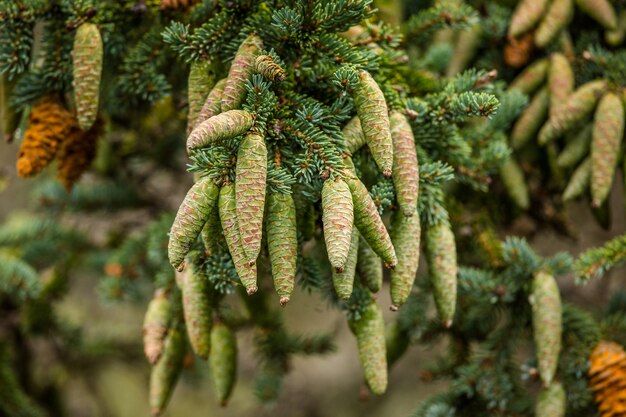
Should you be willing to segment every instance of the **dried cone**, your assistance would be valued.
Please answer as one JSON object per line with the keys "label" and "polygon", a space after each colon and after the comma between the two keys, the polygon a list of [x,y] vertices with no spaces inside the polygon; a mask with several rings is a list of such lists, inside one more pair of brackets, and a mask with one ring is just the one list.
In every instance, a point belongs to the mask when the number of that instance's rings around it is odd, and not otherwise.
{"label": "dried cone", "polygon": [[331,264],[336,271],[342,271],[346,264],[348,257],[351,244],[352,230],[354,219],[354,213],[353,198],[347,183],[342,179],[329,179],[324,182],[322,193],[322,216],[325,240],[328,256]]}
{"label": "dried cone", "polygon": [[413,216],[407,217],[400,215],[396,215],[394,221],[392,230],[393,244],[398,257],[398,263],[395,268],[391,271],[391,284],[390,288],[391,294],[392,310],[396,310],[401,305],[405,303],[411,292],[416,276],[419,263],[421,230],[419,214],[416,212]]}
{"label": "dried cone", "polygon": [[160,358],[163,351],[165,338],[167,334],[172,317],[172,306],[167,294],[163,289],[156,290],[152,299],[149,304],[144,318],[143,327],[143,337],[144,353],[150,364],[155,365]]}
{"label": "dried cone", "polygon": [[82,130],[88,130],[92,125],[96,119],[98,111],[100,82],[102,70],[103,52],[103,46],[101,36],[97,26],[91,23],[83,23],[76,31],[72,53],[73,65],[73,79],[74,95],[77,112],[77,116],[79,125]]}
{"label": "dried cone", "polygon": [[199,114],[204,105],[205,101],[215,82],[214,77],[210,70],[211,64],[206,61],[201,61],[192,63],[188,79],[188,105],[187,132],[188,136],[195,126],[196,126]]}
{"label": "dried cone", "polygon": [[532,310],[533,333],[539,374],[544,386],[548,387],[553,381],[557,366],[561,348],[562,316],[561,300],[558,286],[553,276],[545,272],[541,271],[534,274],[530,299]]}
{"label": "dried cone", "polygon": [[500,175],[504,186],[507,193],[516,206],[517,206],[523,210],[527,210],[530,206],[529,193],[522,170],[511,155],[506,162],[500,167]]}
{"label": "dried cone", "polygon": [[360,236],[359,243],[357,263],[357,271],[363,283],[371,292],[376,293],[381,289],[383,281],[383,268],[381,259],[373,250],[362,236]]}
{"label": "dried cone", "polygon": [[548,59],[544,58],[534,62],[523,70],[511,83],[509,87],[511,89],[516,89],[527,95],[531,94],[544,83],[548,72],[549,64]]}
{"label": "dried cone", "polygon": [[212,378],[220,404],[225,407],[236,382],[237,364],[237,355],[238,351],[235,333],[225,324],[221,322],[216,322],[213,326],[211,333],[212,352],[209,361]]}
{"label": "dried cone", "polygon": [[166,338],[162,356],[158,362],[152,367],[150,378],[150,382],[149,403],[153,417],[161,415],[167,405],[182,369],[185,355],[185,340],[183,334],[178,328],[174,327],[169,332]]}
{"label": "dried cone", "polygon": [[339,298],[345,300],[349,299],[352,293],[355,275],[358,253],[360,235],[357,228],[353,227],[352,232],[351,243],[346,264],[343,270],[339,272],[333,269],[332,272],[332,279],[335,291]]}
{"label": "dried cone", "polygon": [[180,271],[184,268],[184,259],[198,236],[210,215],[216,208],[219,189],[209,177],[202,177],[189,190],[177,212],[175,219],[170,231],[168,249],[168,255],[171,265],[176,269]]}
{"label": "dried cone", "polygon": [[361,123],[358,116],[354,116],[345,126],[342,130],[342,132],[344,139],[344,144],[346,152],[350,155],[354,154],[357,151],[366,144],[366,140],[361,127]]}
{"label": "dried cone", "polygon": [[246,92],[246,83],[252,72],[255,62],[256,56],[263,47],[263,42],[257,35],[253,34],[245,39],[240,46],[230,67],[221,101],[221,110],[226,111],[238,108],[244,100]]}
{"label": "dried cone", "polygon": [[58,156],[57,177],[64,186],[67,191],[70,191],[75,183],[79,180],[83,173],[88,169],[96,155],[97,142],[102,130],[102,124],[101,120],[97,120],[87,132],[77,129],[71,131],[62,143]]}
{"label": "dried cone", "polygon": [[443,323],[444,327],[450,327],[452,324],[456,307],[457,281],[458,268],[457,261],[455,237],[448,223],[443,222],[438,224],[428,227],[426,234],[426,253],[429,266],[431,281],[434,291],[435,302],[439,316]]}
{"label": "dried cone", "polygon": [[391,132],[393,143],[393,181],[398,204],[403,214],[408,217],[415,215],[419,188],[419,169],[414,136],[412,129],[405,115],[398,111],[393,111],[390,116]]}
{"label": "dried cone", "polygon": [[542,389],[538,396],[535,411],[535,417],[562,417],[565,415],[566,405],[566,394],[560,382],[554,381],[547,387]]}
{"label": "dried cone", "polygon": [[624,109],[621,98],[613,93],[609,92],[604,95],[600,101],[596,110],[593,125],[591,149],[591,187],[592,205],[598,207],[605,201],[610,191],[614,176],[624,131]]}
{"label": "dried cone", "polygon": [[518,4],[514,11],[509,25],[508,36],[510,38],[516,38],[533,28],[539,21],[543,15],[549,3],[549,0],[521,0]]}
{"label": "dried cone", "polygon": [[504,48],[504,60],[507,65],[514,68],[520,68],[527,64],[534,49],[534,41],[533,34],[529,32],[518,38],[509,38]]}
{"label": "dried cone", "polygon": [[236,198],[236,211],[240,235],[245,255],[250,264],[255,263],[260,251],[265,203],[265,198],[267,171],[267,151],[264,139],[259,134],[247,134],[240,144],[237,157],[235,186]]}
{"label": "dried cone", "polygon": [[589,360],[590,364],[588,373],[589,381],[589,387],[593,391],[595,400],[598,405],[599,412],[602,417],[623,417],[626,413],[626,353],[621,345],[613,342],[605,341],[600,341],[591,353]]}
{"label": "dried cone", "polygon": [[34,106],[29,117],[28,127],[25,132],[18,156],[16,165],[18,175],[22,177],[29,177],[37,174],[53,160],[63,140],[78,128],[74,117],[55,99],[49,96],[38,101]]}
{"label": "dried cone", "polygon": [[590,183],[592,165],[589,157],[579,165],[573,173],[563,193],[562,201],[566,202],[574,199],[582,195],[587,190]]}
{"label": "dried cone", "polygon": [[227,79],[223,79],[218,81],[213,88],[206,97],[206,99],[203,104],[202,107],[197,116],[195,124],[197,125],[214,116],[221,112],[221,96],[222,96],[226,80]]}
{"label": "dried cone", "polygon": [[543,48],[549,45],[570,22],[573,15],[574,7],[572,1],[574,0],[553,0],[548,8],[546,13],[536,31],[535,32],[535,43],[537,47]]}
{"label": "dried cone", "polygon": [[535,137],[538,131],[547,118],[550,102],[550,95],[547,88],[543,88],[535,94],[527,108],[523,111],[521,115],[514,125],[511,134],[511,144],[514,149],[519,149]]}
{"label": "dried cone", "polygon": [[612,30],[617,28],[618,20],[615,10],[609,0],[575,0],[575,1],[580,9],[607,29]]}
{"label": "dried cone", "polygon": [[254,120],[253,115],[247,111],[239,110],[230,110],[216,115],[198,124],[189,135],[186,145],[188,152],[195,149],[206,147],[219,141],[245,133],[252,127]]}
{"label": "dried cone", "polygon": [[548,79],[550,102],[550,114],[551,118],[558,110],[558,107],[567,101],[567,99],[574,89],[575,82],[574,78],[574,74],[569,62],[565,55],[557,52],[552,54],[550,58],[550,67],[548,75]]}
{"label": "dried cone", "polygon": [[280,298],[280,303],[283,307],[289,302],[294,286],[296,271],[296,263],[298,252],[296,213],[295,203],[291,194],[272,192],[268,194],[267,218],[266,222],[267,232],[267,243],[273,279],[276,291]]}
{"label": "dried cone", "polygon": [[371,153],[379,168],[385,176],[390,177],[392,173],[393,161],[393,143],[390,130],[390,124],[387,105],[383,94],[380,88],[376,82],[368,72],[364,70],[359,70],[359,80],[353,94],[354,102],[364,135]]}
{"label": "dried cone", "polygon": [[209,356],[211,349],[211,341],[212,311],[210,299],[208,278],[203,274],[193,270],[195,268],[188,268],[182,273],[178,273],[176,277],[177,282],[182,294],[182,300],[185,323],[190,344],[194,352],[201,358],[206,360]]}

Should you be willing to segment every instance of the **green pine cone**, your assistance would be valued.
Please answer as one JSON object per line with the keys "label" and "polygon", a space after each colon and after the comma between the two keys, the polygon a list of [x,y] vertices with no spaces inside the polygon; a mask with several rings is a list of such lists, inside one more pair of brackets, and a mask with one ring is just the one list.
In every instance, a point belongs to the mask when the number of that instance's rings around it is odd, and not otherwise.
{"label": "green pine cone", "polygon": [[356,177],[346,179],[352,196],[354,208],[354,223],[363,237],[374,251],[384,262],[386,267],[391,268],[395,267],[397,263],[397,257],[390,237],[376,206],[364,184]]}
{"label": "green pine cone", "polygon": [[83,23],[77,29],[74,41],[72,53],[73,67],[73,78],[74,98],[76,107],[79,126],[83,131],[89,130],[95,121],[98,113],[99,101],[99,93],[103,62],[103,45],[101,36],[98,27],[92,23]]}
{"label": "green pine cone", "polygon": [[549,66],[549,62],[547,58],[542,58],[527,66],[510,84],[509,89],[516,89],[527,95],[530,95],[538,89],[545,81],[547,76]]}
{"label": "green pine cone", "polygon": [[349,299],[352,293],[353,289],[359,245],[359,232],[354,226],[352,230],[351,242],[347,260],[343,271],[339,272],[334,269],[332,271],[332,279],[335,291],[338,297],[343,300]]}
{"label": "green pine cone", "polygon": [[516,206],[517,206],[523,210],[527,210],[530,205],[529,193],[522,170],[511,155],[504,164],[500,168],[500,176],[507,193]]}
{"label": "green pine cone", "polygon": [[559,355],[561,348],[562,318],[560,293],[557,283],[553,276],[545,272],[541,271],[536,273],[533,279],[530,300],[532,308],[532,316],[533,330],[539,374],[543,383],[547,387],[552,383],[558,363]]}
{"label": "green pine cone", "polygon": [[156,364],[163,352],[165,338],[169,328],[172,317],[172,306],[167,294],[164,290],[160,289],[155,291],[152,299],[149,304],[144,318],[143,327],[143,342],[145,355],[151,365]]}
{"label": "green pine cone", "polygon": [[384,96],[377,83],[368,72],[364,70],[359,70],[359,81],[353,92],[354,103],[361,125],[363,133],[371,153],[379,168],[385,176],[390,177],[392,173],[393,163],[393,143],[390,130],[390,124],[387,105]]}
{"label": "green pine cone", "polygon": [[280,303],[283,307],[289,302],[294,286],[296,271],[296,263],[298,252],[296,208],[295,203],[291,194],[277,193],[272,192],[268,194],[267,218],[266,222],[267,232],[267,243],[273,279],[276,291],[280,298]]}
{"label": "green pine cone", "polygon": [[591,187],[592,205],[598,207],[606,200],[611,188],[619,155],[619,151],[624,133],[624,109],[621,98],[614,93],[608,92],[600,99],[594,118],[591,147]]}
{"label": "green pine cone", "polygon": [[178,379],[183,366],[183,362],[185,354],[185,340],[181,331],[177,328],[173,327],[166,336],[162,357],[151,370],[150,381],[149,403],[153,417],[161,415],[167,405]]}
{"label": "green pine cone", "polygon": [[210,178],[204,177],[196,182],[189,190],[177,212],[175,219],[170,231],[168,249],[168,255],[171,265],[176,269],[180,271],[184,268],[184,259],[198,236],[207,220],[216,207],[219,190]]}
{"label": "green pine cone", "polygon": [[556,52],[551,55],[550,60],[550,66],[548,76],[548,81],[550,101],[550,114],[551,118],[558,110],[558,107],[567,101],[567,99],[571,94],[574,89],[575,82],[573,70],[568,60],[564,54]]}
{"label": "green pine cone", "polygon": [[381,259],[373,250],[364,238],[360,235],[357,262],[357,271],[363,283],[372,293],[376,293],[381,289],[383,281],[383,268]]}
{"label": "green pine cone", "polygon": [[195,149],[207,147],[216,142],[242,134],[246,133],[252,126],[254,121],[253,115],[247,111],[239,110],[231,110],[216,115],[198,124],[190,134],[187,140],[187,151],[189,152]]}
{"label": "green pine cone", "polygon": [[263,225],[267,171],[267,150],[264,138],[256,134],[247,134],[239,146],[237,158],[235,187],[236,195],[236,210],[241,240],[246,258],[250,264],[255,263],[260,251]]}
{"label": "green pine cone", "polygon": [[361,127],[361,123],[357,115],[346,124],[342,130],[344,141],[345,148],[349,155],[352,155],[367,143]]}
{"label": "green pine cone", "polygon": [[322,216],[325,242],[329,259],[331,264],[336,271],[342,271],[346,264],[349,254],[351,243],[352,231],[354,220],[354,209],[352,195],[348,186],[343,179],[329,179],[324,182],[322,193]]}
{"label": "green pine cone", "polygon": [[239,232],[238,221],[236,211],[235,185],[231,184],[224,184],[220,190],[219,195],[219,212],[220,220],[224,236],[234,265],[238,275],[249,296],[257,292],[257,275],[256,264],[250,265],[246,257]]}
{"label": "green pine cone", "polygon": [[218,114],[221,112],[221,98],[225,87],[226,79],[222,79],[215,84],[212,89],[208,94],[197,116],[195,126]]}
{"label": "green pine cone", "polygon": [[185,324],[189,341],[194,352],[201,358],[206,360],[209,356],[211,349],[211,339],[210,335],[212,323],[212,309],[209,292],[210,289],[208,279],[204,274],[193,271],[193,268],[188,268],[182,273],[176,275],[177,282],[182,294],[182,300]]}
{"label": "green pine cone", "polygon": [[215,83],[215,78],[210,69],[212,65],[206,61],[192,62],[188,80],[188,106],[187,129],[187,136],[197,124],[199,114],[208,95]]}
{"label": "green pine cone", "polygon": [[523,112],[514,125],[511,134],[511,144],[514,150],[520,149],[531,139],[535,137],[539,129],[545,121],[547,117],[550,103],[550,95],[547,88],[543,88],[535,94],[527,108]]}
{"label": "green pine cone", "polygon": [[210,256],[218,250],[218,243],[221,236],[221,228],[219,216],[219,210],[213,210],[209,215],[207,220],[201,232],[202,239],[205,249],[206,256]]}
{"label": "green pine cone", "polygon": [[391,325],[386,326],[386,332],[385,336],[386,342],[387,362],[390,369],[394,363],[404,355],[410,344],[410,340],[408,335],[402,331],[397,322],[391,322]]}
{"label": "green pine cone", "polygon": [[252,73],[255,61],[257,55],[263,47],[263,42],[256,34],[252,34],[245,39],[240,46],[231,65],[226,81],[221,101],[221,110],[224,112],[238,108],[244,100],[246,93],[246,82]]}
{"label": "green pine cone", "polygon": [[349,324],[352,331],[356,336],[360,362],[363,370],[366,381],[370,389],[374,394],[381,395],[386,391],[388,377],[387,376],[386,344],[385,341],[385,326],[382,311],[373,298],[366,309],[361,315],[358,320],[350,320]]}
{"label": "green pine cone", "polygon": [[588,156],[573,173],[563,193],[562,198],[564,202],[570,201],[582,195],[588,188],[590,183],[592,166],[591,160]]}
{"label": "green pine cone", "polygon": [[478,49],[480,48],[483,36],[483,29],[480,23],[471,26],[460,35],[457,38],[452,56],[449,61],[446,70],[446,76],[451,78],[466,70],[469,65],[475,57]]}
{"label": "green pine cone", "polygon": [[400,209],[405,216],[412,216],[416,211],[417,201],[419,189],[419,169],[416,151],[415,140],[412,129],[405,115],[398,111],[392,111],[390,116],[391,132],[393,143],[393,181],[396,194],[396,198]]}
{"label": "green pine cone", "polygon": [[618,21],[616,12],[609,0],[574,0],[580,9],[607,29],[612,30],[617,28]]}
{"label": "green pine cone", "polygon": [[426,244],[425,248],[430,272],[431,282],[433,286],[435,301],[439,316],[445,327],[450,327],[453,321],[456,307],[457,281],[458,268],[457,263],[456,248],[455,237],[448,223],[440,223],[439,224],[428,227],[426,233]]}
{"label": "green pine cone", "polygon": [[236,381],[237,371],[237,355],[238,353],[236,335],[227,325],[221,322],[216,322],[213,326],[211,333],[211,338],[212,352],[209,359],[212,378],[220,404],[225,406],[233,390]]}
{"label": "green pine cone", "polygon": [[605,39],[608,44],[612,46],[617,46],[621,45],[624,41],[626,37],[626,10],[622,10],[619,14],[617,21],[617,28],[610,30],[605,31]]}
{"label": "green pine cone", "polygon": [[573,16],[574,7],[571,0],[553,0],[547,10],[535,33],[535,43],[539,48],[544,48],[554,41],[561,32],[570,22]]}
{"label": "green pine cone", "polygon": [[394,220],[392,230],[393,243],[398,257],[398,263],[395,268],[391,271],[391,285],[390,287],[392,304],[391,309],[395,311],[401,305],[405,303],[411,292],[416,276],[419,263],[421,229],[419,216],[416,212],[413,216],[409,217],[397,213]]}
{"label": "green pine cone", "polygon": [[535,408],[535,417],[562,417],[565,415],[566,405],[566,394],[560,382],[554,381],[547,387],[541,390],[538,396]]}
{"label": "green pine cone", "polygon": [[557,108],[546,124],[540,129],[538,140],[541,145],[544,145],[563,134],[575,126],[579,122],[583,120],[590,115],[595,107],[598,100],[606,90],[608,83],[604,80],[597,80],[586,83],[580,87],[571,94],[565,103]]}
{"label": "green pine cone", "polygon": [[517,5],[514,11],[509,25],[508,34],[509,38],[516,38],[533,28],[540,20],[544,14],[549,3],[549,0],[521,0]]}
{"label": "green pine cone", "polygon": [[592,138],[592,125],[590,122],[580,130],[576,132],[574,136],[569,140],[564,148],[558,156],[557,161],[557,165],[562,168],[570,168],[574,166],[584,158],[589,153],[589,149]]}

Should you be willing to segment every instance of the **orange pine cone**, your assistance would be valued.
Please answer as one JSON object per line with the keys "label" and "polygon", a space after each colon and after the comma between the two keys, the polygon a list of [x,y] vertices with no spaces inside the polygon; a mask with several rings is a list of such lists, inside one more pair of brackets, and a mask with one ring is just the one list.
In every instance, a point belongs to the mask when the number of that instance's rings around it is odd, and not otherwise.
{"label": "orange pine cone", "polygon": [[526,34],[518,38],[512,38],[507,41],[504,50],[504,60],[507,65],[514,68],[519,68],[527,64],[534,49],[533,31]]}
{"label": "orange pine cone", "polygon": [[77,122],[71,113],[59,102],[51,96],[47,96],[38,101],[34,106],[29,117],[29,124],[19,151],[16,166],[18,174],[23,177],[29,177],[37,174],[52,161],[59,148],[62,141],[74,130],[78,129]]}
{"label": "orange pine cone", "polygon": [[590,365],[588,374],[589,378],[589,385],[594,394],[595,400],[598,405],[599,412],[602,417],[621,417],[626,416],[626,353],[621,345],[613,342],[601,341],[594,349],[590,356]]}
{"label": "orange pine cone", "polygon": [[74,129],[70,133],[64,140],[59,151],[57,171],[57,177],[69,192],[81,176],[89,167],[96,154],[96,150],[97,140],[100,135],[102,127],[102,122],[99,118],[88,131],[84,132],[79,129]]}

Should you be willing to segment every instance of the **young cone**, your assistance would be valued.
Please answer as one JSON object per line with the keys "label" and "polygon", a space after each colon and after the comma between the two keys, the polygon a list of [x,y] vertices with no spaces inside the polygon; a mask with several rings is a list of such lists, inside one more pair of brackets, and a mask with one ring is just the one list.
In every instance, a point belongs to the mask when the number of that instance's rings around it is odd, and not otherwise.
{"label": "young cone", "polygon": [[589,153],[589,149],[592,138],[592,130],[593,124],[589,123],[579,131],[575,133],[574,137],[570,139],[563,150],[558,156],[557,165],[562,168],[571,168],[579,162]]}
{"label": "young cone", "polygon": [[264,139],[259,134],[247,134],[240,144],[237,156],[235,188],[236,196],[236,210],[239,230],[244,252],[249,263],[255,263],[259,253],[261,245],[265,199],[267,168],[267,151]]}
{"label": "young cone", "polygon": [[533,277],[530,301],[532,308],[532,316],[533,332],[539,375],[545,387],[549,387],[554,378],[561,348],[562,318],[561,300],[558,286],[553,276],[540,270]]}
{"label": "young cone", "polygon": [[233,184],[226,184],[220,189],[219,196],[219,210],[220,220],[224,236],[234,265],[238,275],[249,296],[257,292],[257,277],[256,264],[250,265],[246,258],[239,232],[238,221],[236,213],[236,205],[235,188]]}
{"label": "young cone", "polygon": [[358,116],[354,116],[345,126],[342,130],[344,141],[345,148],[349,155],[352,155],[367,143],[361,127],[361,123]]}
{"label": "young cone", "polygon": [[360,234],[357,262],[357,271],[363,283],[371,292],[376,293],[381,289],[383,281],[383,268],[381,259],[373,250],[364,238]]}
{"label": "young cone", "polygon": [[267,218],[266,222],[267,232],[267,243],[273,279],[276,291],[280,298],[280,303],[283,307],[289,302],[294,286],[296,271],[296,263],[298,252],[296,213],[295,203],[291,194],[272,192],[268,194]]}
{"label": "young cone", "polygon": [[521,0],[517,5],[514,11],[509,25],[508,36],[511,38],[515,38],[523,34],[533,28],[539,21],[543,15],[549,3],[549,0]]}
{"label": "young cone", "polygon": [[188,80],[188,106],[187,131],[188,136],[195,126],[196,126],[199,114],[208,95],[215,82],[214,76],[210,71],[211,64],[206,61],[192,62]]}
{"label": "young cone", "polygon": [[234,387],[236,381],[237,367],[237,343],[235,333],[225,324],[221,322],[216,322],[213,326],[211,333],[211,338],[212,352],[209,360],[212,379],[214,384],[219,401],[222,406],[226,405]]}
{"label": "young cone", "polygon": [[187,151],[205,147],[222,140],[236,136],[245,133],[252,127],[254,120],[253,115],[247,111],[239,110],[231,110],[216,115],[198,124],[190,134],[187,140]]}
{"label": "young cone", "polygon": [[194,271],[193,268],[188,268],[182,273],[178,273],[176,277],[177,283],[182,293],[182,299],[185,324],[189,341],[194,352],[201,358],[206,360],[209,356],[211,349],[211,340],[212,312],[211,303],[209,297],[209,286],[208,279],[204,274]]}
{"label": "young cone", "polygon": [[598,207],[605,201],[611,188],[618,160],[619,152],[624,132],[624,110],[621,98],[612,92],[608,92],[601,98],[594,116],[591,149],[591,187],[592,205]]}
{"label": "young cone", "polygon": [[191,187],[179,208],[169,234],[168,255],[171,265],[176,269],[180,271],[184,268],[184,259],[198,236],[211,213],[215,210],[219,191],[218,188],[209,177],[201,178]]}
{"label": "young cone", "polygon": [[390,116],[391,130],[391,134],[393,142],[393,181],[398,205],[405,216],[411,216],[415,213],[417,204],[419,180],[419,169],[414,136],[410,125],[405,115],[398,111],[393,111]]}
{"label": "young cone", "polygon": [[395,311],[401,305],[405,303],[411,292],[416,276],[419,263],[421,230],[419,214],[415,213],[412,217],[406,217],[402,215],[396,215],[392,229],[393,244],[398,257],[398,264],[391,272],[391,309]]}
{"label": "young cone", "polygon": [[57,159],[58,163],[57,168],[57,177],[68,192],[72,189],[73,185],[78,181],[84,172],[88,169],[96,155],[97,141],[102,129],[102,124],[101,120],[97,120],[87,132],[78,129],[74,129],[69,133],[61,144]]}
{"label": "young cone", "polygon": [[225,85],[227,79],[222,79],[217,82],[212,89],[208,94],[196,118],[195,125],[197,125],[218,114],[221,112],[221,99]]}
{"label": "young cone", "polygon": [[550,116],[552,117],[557,111],[559,106],[566,102],[567,99],[574,89],[575,80],[573,71],[567,58],[561,53],[552,53],[550,60],[550,67],[548,75],[548,79],[550,103]]}
{"label": "young cone", "polygon": [[542,389],[538,396],[535,411],[535,417],[562,417],[565,415],[566,403],[566,394],[560,382],[556,381],[549,386]]}
{"label": "young cone", "polygon": [[324,182],[322,193],[322,216],[325,242],[329,259],[331,264],[336,271],[342,271],[346,264],[348,257],[351,244],[352,230],[354,219],[354,210],[352,194],[350,193],[350,189],[343,179],[329,179]]}
{"label": "young cone", "polygon": [[500,167],[500,176],[508,195],[515,204],[517,206],[523,210],[527,210],[530,206],[529,193],[522,170],[511,155],[506,162]]}
{"label": "young cone", "polygon": [[511,134],[511,145],[515,150],[522,148],[531,139],[535,137],[539,129],[545,121],[547,117],[550,103],[550,95],[547,88],[543,88],[535,94],[527,108],[523,112],[514,125]]}
{"label": "young cone", "polygon": [[167,405],[182,369],[185,352],[185,340],[181,331],[174,326],[169,332],[166,338],[161,358],[151,370],[150,381],[149,403],[153,417],[161,415]]}
{"label": "young cone", "polygon": [[582,195],[587,189],[590,183],[592,165],[590,157],[587,157],[576,169],[573,173],[563,193],[562,198],[564,202],[570,201]]}
{"label": "young cone", "polygon": [[370,389],[374,394],[381,395],[386,391],[388,377],[387,376],[387,363],[386,354],[385,331],[382,311],[373,298],[366,309],[357,320],[354,319],[349,321],[350,328],[356,336],[360,362],[363,370],[366,381]]}
{"label": "young cone", "polygon": [[457,279],[458,269],[457,262],[455,238],[449,224],[443,222],[428,227],[426,233],[426,244],[425,248],[430,272],[431,282],[433,286],[435,301],[439,316],[443,323],[444,327],[450,327],[453,321],[456,307]]}
{"label": "young cone", "polygon": [[280,65],[275,62],[271,56],[267,55],[259,55],[255,61],[255,70],[260,74],[269,80],[274,81],[283,81],[286,75],[284,69]]}
{"label": "young cone", "polygon": [[256,56],[263,47],[263,42],[257,35],[253,34],[245,39],[240,46],[231,65],[226,81],[221,100],[221,109],[223,112],[235,109],[239,107],[243,101],[246,93],[246,89],[245,84],[252,73]]}
{"label": "young cone", "polygon": [[393,143],[390,130],[390,124],[387,105],[384,96],[377,83],[368,72],[364,70],[359,70],[359,80],[353,94],[354,102],[364,135],[371,153],[379,168],[385,176],[389,177],[392,173],[393,161]]}
{"label": "young cone", "polygon": [[609,0],[574,0],[580,9],[607,29],[612,30],[617,28],[618,19],[614,8]]}
{"label": "young cone", "polygon": [[543,84],[546,78],[549,66],[549,62],[547,58],[543,58],[536,61],[527,67],[513,80],[509,86],[509,89],[516,89],[527,95],[530,95]]}
{"label": "young cone", "polygon": [[552,0],[552,1],[535,33],[535,43],[539,48],[544,48],[550,44],[557,36],[570,22],[573,16],[574,7],[572,3],[573,0]]}
{"label": "young cone", "polygon": [[95,24],[89,23],[83,23],[78,28],[76,32],[72,53],[73,65],[73,78],[74,96],[77,112],[78,124],[82,130],[88,130],[92,125],[96,119],[98,111],[100,82],[102,70],[103,52],[103,48],[102,39],[98,28]]}
{"label": "young cone", "polygon": [[211,256],[218,248],[218,244],[221,234],[221,228],[219,216],[219,210],[213,210],[209,215],[207,220],[202,230],[201,235],[203,243],[205,248],[205,252],[207,256]]}
{"label": "young cone", "polygon": [[159,360],[162,354],[165,340],[172,317],[172,312],[171,303],[166,292],[161,289],[157,289],[147,308],[143,324],[143,338],[144,352],[147,359],[151,365],[155,365]]}
{"label": "young cone", "polygon": [[588,373],[589,383],[589,387],[593,392],[601,417],[611,417],[622,416],[624,413],[624,405],[626,402],[626,353],[621,345],[613,342],[602,340],[593,350],[589,358],[589,368]]}
{"label": "young cone", "polygon": [[352,231],[351,242],[347,260],[343,271],[339,272],[333,269],[332,272],[332,279],[335,291],[338,297],[343,300],[349,299],[352,293],[355,275],[359,244],[359,233],[357,228],[353,228]]}

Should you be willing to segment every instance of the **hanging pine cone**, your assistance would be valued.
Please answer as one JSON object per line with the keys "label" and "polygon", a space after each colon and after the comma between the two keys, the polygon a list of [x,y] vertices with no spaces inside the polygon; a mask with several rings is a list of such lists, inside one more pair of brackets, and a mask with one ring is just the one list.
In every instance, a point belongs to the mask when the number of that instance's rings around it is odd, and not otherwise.
{"label": "hanging pine cone", "polygon": [[72,54],[73,60],[73,77],[74,97],[76,105],[79,125],[82,130],[88,130],[95,121],[98,112],[100,80],[102,71],[103,51],[102,39],[98,28],[95,24],[89,23],[84,23],[78,29],[76,33]]}
{"label": "hanging pine cone", "polygon": [[590,365],[588,373],[589,379],[589,386],[594,393],[595,401],[597,402],[599,411],[602,417],[611,417],[626,416],[626,353],[621,345],[613,342],[601,341],[594,349],[590,356]]}
{"label": "hanging pine cone", "polygon": [[102,131],[102,120],[97,120],[87,132],[75,128],[64,140],[61,146],[58,157],[57,176],[68,192],[72,189],[73,185],[77,182],[84,172],[88,169],[96,155],[97,141]]}

